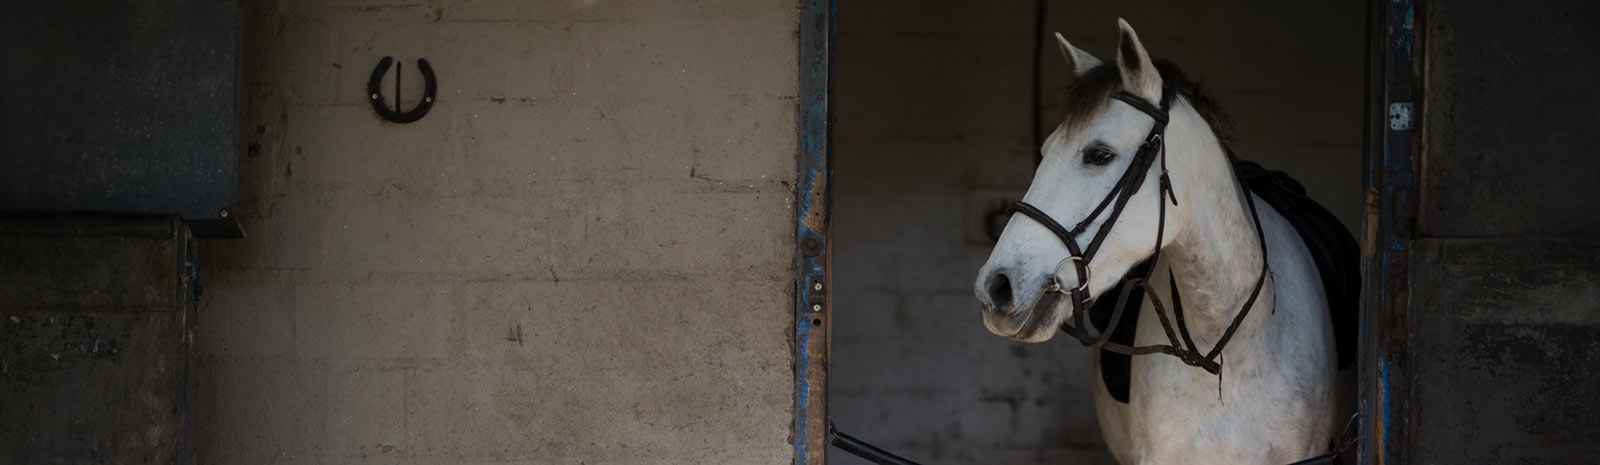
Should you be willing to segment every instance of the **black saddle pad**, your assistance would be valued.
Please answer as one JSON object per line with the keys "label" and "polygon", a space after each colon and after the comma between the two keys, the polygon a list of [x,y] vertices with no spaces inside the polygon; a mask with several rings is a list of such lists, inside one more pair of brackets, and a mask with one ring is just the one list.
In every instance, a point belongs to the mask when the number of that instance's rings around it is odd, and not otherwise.
{"label": "black saddle pad", "polygon": [[[1360,296],[1359,244],[1338,218],[1306,195],[1304,187],[1284,172],[1268,170],[1256,163],[1234,159],[1236,172],[1250,190],[1286,218],[1305,243],[1319,272],[1327,298],[1337,350],[1338,367],[1343,370],[1355,362]],[[1128,402],[1131,365],[1131,356],[1101,350],[1101,377],[1113,398],[1124,403]],[[1139,311],[1126,311],[1113,330],[1111,341],[1132,346]],[[1091,322],[1102,331],[1107,327],[1116,299],[1099,299],[1090,310]],[[1134,308],[1142,304],[1143,291],[1136,288],[1130,295],[1128,305]],[[1146,264],[1141,264],[1130,271],[1129,276],[1141,276]],[[1127,283],[1121,285],[1105,295],[1117,295]]]}

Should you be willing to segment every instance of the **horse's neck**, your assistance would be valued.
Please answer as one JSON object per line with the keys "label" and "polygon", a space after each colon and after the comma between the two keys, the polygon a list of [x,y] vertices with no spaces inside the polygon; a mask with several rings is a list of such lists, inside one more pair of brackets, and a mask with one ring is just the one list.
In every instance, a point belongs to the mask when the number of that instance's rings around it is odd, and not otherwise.
{"label": "horse's neck", "polygon": [[[1195,189],[1187,189],[1187,199],[1179,197],[1184,207],[1192,209],[1183,217],[1186,222],[1165,250],[1180,293],[1187,323],[1197,343],[1208,348],[1218,340],[1248,298],[1262,270],[1262,248],[1240,184],[1234,180],[1231,168],[1225,166],[1218,170],[1213,167],[1207,171],[1212,179],[1195,179]],[[1272,282],[1268,277],[1255,306],[1259,309],[1272,304]],[[1214,158],[1229,162],[1218,152]]]}

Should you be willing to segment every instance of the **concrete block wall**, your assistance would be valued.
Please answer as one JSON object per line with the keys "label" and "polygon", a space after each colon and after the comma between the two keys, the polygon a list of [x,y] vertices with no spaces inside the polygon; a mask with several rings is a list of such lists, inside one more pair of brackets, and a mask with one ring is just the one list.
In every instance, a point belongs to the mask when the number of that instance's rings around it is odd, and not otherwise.
{"label": "concrete block wall", "polygon": [[[843,1],[839,4],[836,81],[835,318],[830,409],[840,429],[916,460],[945,464],[1038,463],[1113,463],[1102,444],[1089,393],[1089,353],[1067,337],[1036,345],[1014,344],[985,331],[970,286],[990,247],[973,229],[1001,198],[1017,199],[1031,181],[1035,154],[1030,123],[1034,6],[1032,2]],[[1105,60],[1114,56],[1117,16],[1128,18],[1153,53],[1176,61],[1223,101],[1241,131],[1241,156],[1292,173],[1351,227],[1358,226],[1361,202],[1364,5],[1357,2],[1237,2],[1221,5],[1164,0],[1128,2],[1047,2],[1046,33],[1057,31]],[[1045,129],[1054,128],[1066,73],[1052,40],[1044,45],[1041,72]],[[839,463],[865,463],[842,454],[833,454]]]}
{"label": "concrete block wall", "polygon": [[[245,188],[258,199],[260,213],[244,222],[250,238],[202,243],[200,463],[210,464],[413,464],[784,463],[790,460],[792,315],[797,5],[790,2],[412,0],[245,0]],[[426,57],[438,76],[438,99],[428,117],[407,126],[381,121],[366,103],[365,82],[378,60],[387,54],[405,62],[406,108],[422,93],[413,60]]]}

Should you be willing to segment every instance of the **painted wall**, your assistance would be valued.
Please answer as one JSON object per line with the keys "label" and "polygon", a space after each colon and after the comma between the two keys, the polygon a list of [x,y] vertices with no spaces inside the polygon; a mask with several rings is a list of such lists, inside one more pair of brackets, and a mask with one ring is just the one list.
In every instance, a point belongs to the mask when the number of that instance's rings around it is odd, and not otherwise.
{"label": "painted wall", "polygon": [[[840,429],[911,458],[941,464],[1036,463],[1112,463],[1103,448],[1089,395],[1089,353],[1067,337],[1036,345],[1020,345],[991,335],[982,326],[970,285],[991,247],[980,225],[987,211],[1019,198],[1031,180],[1035,153],[1030,119],[1034,9],[1032,2],[930,2],[840,1],[836,101],[835,331],[831,410]],[[1230,109],[1241,134],[1241,156],[1293,174],[1351,227],[1360,224],[1365,18],[1361,2],[1246,2],[1223,5],[1153,0],[1136,2],[1047,2],[1046,32],[1060,31],[1077,45],[1107,60],[1114,56],[1117,16],[1128,18],[1153,54],[1174,60],[1196,77]],[[1067,72],[1052,40],[1042,48],[1043,117],[1046,131],[1054,127]],[[841,463],[864,463],[835,453]]]}
{"label": "painted wall", "polygon": [[[245,222],[249,239],[202,243],[200,458],[207,464],[662,463],[782,463],[790,460],[793,189],[795,168],[796,6],[788,2],[496,1],[246,0],[245,191],[259,198],[259,214]],[[438,75],[439,98],[427,118],[406,126],[381,121],[367,105],[364,89],[373,66],[386,54],[404,60],[409,74],[417,57],[429,60]],[[408,108],[420,93],[420,77],[403,78]]]}

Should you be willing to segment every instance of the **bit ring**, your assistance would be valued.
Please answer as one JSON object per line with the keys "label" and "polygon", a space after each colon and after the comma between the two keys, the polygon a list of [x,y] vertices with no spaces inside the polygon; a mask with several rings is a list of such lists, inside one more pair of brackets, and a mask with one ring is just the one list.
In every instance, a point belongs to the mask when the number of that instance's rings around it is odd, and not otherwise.
{"label": "bit ring", "polygon": [[1051,276],[1051,284],[1045,290],[1046,293],[1059,292],[1063,292],[1059,278],[1061,269],[1070,262],[1075,261],[1083,261],[1083,278],[1079,287],[1074,290],[1080,293],[1086,293],[1089,279],[1089,269],[1088,262],[1079,256],[1068,256],[1059,262]]}

